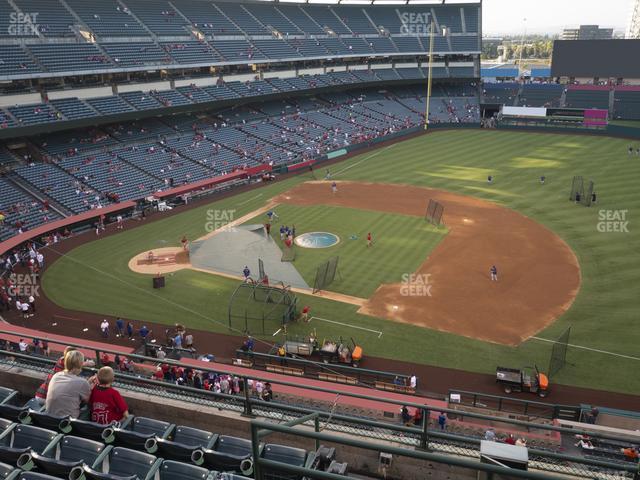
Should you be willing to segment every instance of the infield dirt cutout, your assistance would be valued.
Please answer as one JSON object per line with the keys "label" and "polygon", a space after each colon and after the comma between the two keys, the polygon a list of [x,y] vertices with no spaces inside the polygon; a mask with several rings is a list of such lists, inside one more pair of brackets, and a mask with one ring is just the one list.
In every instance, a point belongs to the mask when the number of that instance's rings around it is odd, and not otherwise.
{"label": "infield dirt cutout", "polygon": [[[580,268],[574,253],[565,242],[549,229],[519,213],[494,203],[445,191],[405,185],[355,182],[338,182],[338,193],[332,194],[329,181],[305,182],[274,198],[261,212],[277,203],[306,206],[322,204],[424,217],[429,198],[444,204],[444,220],[449,232],[418,269],[415,274],[429,276],[429,295],[406,295],[406,284],[382,284],[367,301],[331,292],[323,292],[323,297],[360,305],[359,313],[429,328],[501,344],[517,345],[549,325],[570,307],[580,287]],[[146,252],[133,258],[129,263],[130,268],[141,273],[164,273],[191,267],[187,259],[180,258],[180,248],[172,248],[157,254],[168,259],[166,264],[143,265]],[[498,281],[491,281],[489,271],[492,264],[498,268]],[[375,224],[370,228],[377,243],[384,242],[384,237],[376,236]],[[171,254],[179,253],[175,262],[170,262]],[[246,216],[252,218],[260,214],[256,211]],[[372,255],[376,255],[375,246],[370,249]]]}

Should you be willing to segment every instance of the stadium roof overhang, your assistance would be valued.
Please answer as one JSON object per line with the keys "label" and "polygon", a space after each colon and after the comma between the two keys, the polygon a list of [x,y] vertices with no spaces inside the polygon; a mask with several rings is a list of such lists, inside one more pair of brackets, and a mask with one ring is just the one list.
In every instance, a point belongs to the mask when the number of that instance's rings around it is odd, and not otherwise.
{"label": "stadium roof overhang", "polygon": [[261,1],[283,3],[325,4],[358,5],[452,5],[475,4],[479,5],[482,4],[482,0],[257,0]]}

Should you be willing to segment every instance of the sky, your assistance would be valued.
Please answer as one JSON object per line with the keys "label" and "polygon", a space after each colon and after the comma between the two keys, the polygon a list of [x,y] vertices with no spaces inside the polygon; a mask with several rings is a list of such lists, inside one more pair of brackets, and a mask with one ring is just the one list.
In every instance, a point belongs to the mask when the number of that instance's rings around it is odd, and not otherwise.
{"label": "sky", "polygon": [[552,33],[558,33],[565,27],[577,26],[581,24],[597,24],[603,27],[613,28],[624,32],[627,27],[631,13],[633,0],[483,0],[483,35],[522,34],[526,27],[527,32],[537,34]]}

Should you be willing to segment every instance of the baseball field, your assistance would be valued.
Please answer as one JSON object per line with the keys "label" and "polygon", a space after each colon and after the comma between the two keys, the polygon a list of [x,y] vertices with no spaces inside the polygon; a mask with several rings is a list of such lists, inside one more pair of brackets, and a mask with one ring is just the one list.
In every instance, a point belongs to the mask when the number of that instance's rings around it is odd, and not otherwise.
{"label": "baseball field", "polygon": [[[151,290],[149,276],[130,270],[130,260],[146,251],[179,246],[182,235],[198,240],[211,232],[211,219],[236,219],[241,226],[265,222],[264,208],[273,208],[279,216],[271,233],[279,246],[278,224],[296,225],[297,234],[316,231],[335,233],[341,241],[327,249],[299,249],[292,265],[309,286],[313,284],[317,264],[339,255],[339,276],[327,289],[337,295],[328,299],[298,292],[299,304],[311,307],[312,322],[290,325],[289,334],[305,334],[314,328],[321,338],[354,337],[364,348],[366,355],[486,373],[498,366],[548,365],[553,340],[571,326],[567,363],[552,382],[636,394],[640,391],[640,376],[628,374],[640,366],[638,321],[640,266],[640,237],[633,226],[640,202],[634,180],[640,177],[640,157],[627,155],[628,141],[603,137],[472,130],[437,132],[373,150],[330,166],[331,175],[338,183],[338,193],[332,194],[329,182],[322,181],[324,169],[317,171],[315,180],[307,173],[230,197],[79,246],[51,265],[43,276],[45,295],[64,308],[163,324],[183,323],[195,329],[229,333],[227,315],[229,299],[239,280],[189,268],[169,273],[165,290]],[[597,203],[589,208],[568,201],[574,175],[596,182]],[[437,228],[424,221],[428,199],[437,198],[444,206],[444,225]],[[261,338],[269,342],[282,340],[275,322]],[[498,266],[499,282],[490,282],[489,267]],[[374,246],[366,248],[367,232],[373,233]],[[429,288],[414,290],[425,278]],[[237,276],[245,265],[238,260]],[[215,344],[206,348],[215,353]]]}

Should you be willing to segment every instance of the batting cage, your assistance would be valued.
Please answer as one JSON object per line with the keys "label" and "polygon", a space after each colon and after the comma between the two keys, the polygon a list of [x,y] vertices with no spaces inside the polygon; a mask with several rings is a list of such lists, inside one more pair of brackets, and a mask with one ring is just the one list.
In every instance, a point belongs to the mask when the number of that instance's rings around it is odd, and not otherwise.
{"label": "batting cage", "polygon": [[586,185],[584,189],[584,193],[581,199],[581,204],[585,206],[589,207],[592,205],[593,199],[594,187],[594,183],[593,181],[589,181],[587,185]]}
{"label": "batting cage", "polygon": [[261,283],[242,282],[234,291],[230,298],[228,308],[228,314],[229,330],[241,330],[246,334],[265,334],[267,327],[278,328],[295,320],[297,313],[297,298],[291,291],[291,287],[281,283],[277,285],[269,285]]}
{"label": "batting cage", "polygon": [[574,176],[572,182],[571,191],[569,201],[581,201],[584,196],[584,182],[582,176]]}
{"label": "batting cage", "polygon": [[337,275],[339,275],[338,266],[339,256],[331,257],[331,258],[317,267],[313,290],[313,294],[325,289],[334,281]]}
{"label": "batting cage", "polygon": [[438,202],[430,199],[428,204],[427,209],[425,216],[426,220],[436,226],[441,225],[444,210],[444,206]]}
{"label": "batting cage", "polygon": [[550,358],[548,373],[549,379],[561,371],[561,369],[565,366],[570,335],[571,327],[568,327],[558,338],[553,345]]}

